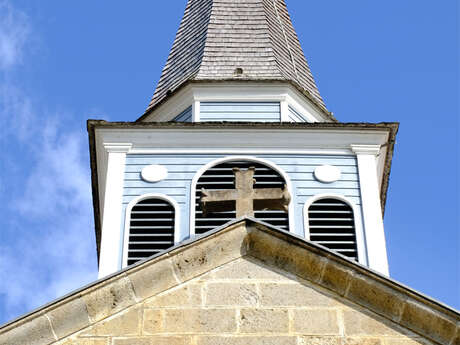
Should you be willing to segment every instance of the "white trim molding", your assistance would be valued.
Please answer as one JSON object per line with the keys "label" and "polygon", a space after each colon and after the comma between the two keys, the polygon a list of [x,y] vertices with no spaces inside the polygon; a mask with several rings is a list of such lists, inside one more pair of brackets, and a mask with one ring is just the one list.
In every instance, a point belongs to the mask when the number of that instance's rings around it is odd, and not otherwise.
{"label": "white trim molding", "polygon": [[190,195],[190,227],[190,237],[195,236],[195,207],[196,185],[199,179],[203,174],[205,172],[214,166],[225,162],[237,160],[241,160],[259,163],[267,166],[278,172],[281,175],[285,182],[289,192],[291,195],[291,200],[288,211],[289,227],[290,231],[294,230],[294,206],[295,202],[293,199],[294,195],[293,193],[292,184],[288,175],[279,167],[274,163],[264,159],[252,156],[238,156],[229,156],[214,160],[201,167],[194,176],[191,182]]}
{"label": "white trim molding", "polygon": [[377,158],[380,152],[381,145],[351,145],[351,149],[356,155],[357,159],[363,215],[364,227],[368,253],[369,267],[389,277],[389,270],[384,230],[380,197],[380,191],[378,175]]}
{"label": "white trim molding", "polygon": [[352,144],[351,146],[352,152],[358,155],[359,154],[365,154],[377,156],[379,155],[381,149],[381,145],[362,145]]}
{"label": "white trim molding", "polygon": [[122,210],[123,183],[126,159],[126,155],[133,145],[130,144],[108,143],[103,145],[107,155],[107,172],[105,182],[104,208],[102,221],[101,242],[99,268],[98,278],[102,278],[119,270],[119,265],[120,231],[120,222]]}
{"label": "white trim molding", "polygon": [[[141,150],[218,150],[242,150],[261,151],[270,150],[298,152],[311,151],[326,151],[346,150],[353,155],[350,144],[369,144],[381,145],[385,144],[388,138],[388,131],[381,131],[370,129],[332,129],[296,128],[255,128],[247,127],[235,128],[215,125],[215,127],[185,127],[145,128],[99,128],[95,130],[97,140],[101,142],[122,141],[133,143],[133,147],[128,153]],[[247,137],[251,138],[249,143]]]}
{"label": "white trim molding", "polygon": [[131,149],[133,145],[131,144],[133,143],[104,143],[103,145],[107,153],[128,153]]}
{"label": "white trim molding", "polygon": [[328,198],[335,199],[339,200],[344,202],[352,208],[353,216],[355,227],[356,240],[357,244],[358,259],[359,263],[364,265],[368,265],[368,259],[366,247],[366,240],[364,234],[362,219],[361,219],[359,206],[354,203],[349,199],[342,195],[330,193],[325,194],[319,194],[312,197],[308,199],[303,208],[304,232],[304,236],[306,240],[310,241],[309,221],[308,212],[311,205],[315,202],[319,200]]}
{"label": "white trim molding", "polygon": [[280,121],[283,122],[290,122],[289,113],[289,103],[285,100],[287,99],[284,99],[280,101]]}
{"label": "white trim molding", "polygon": [[149,193],[137,197],[130,201],[126,208],[125,215],[124,232],[122,236],[123,240],[121,269],[127,266],[128,255],[129,233],[130,224],[131,218],[131,212],[133,207],[138,203],[146,199],[155,198],[163,200],[169,203],[173,206],[174,210],[174,244],[178,244],[180,241],[180,207],[177,201],[169,196],[164,194],[156,193]]}
{"label": "white trim molding", "polygon": [[192,104],[192,122],[200,122],[200,112],[201,106],[199,101],[195,101],[195,99]]}

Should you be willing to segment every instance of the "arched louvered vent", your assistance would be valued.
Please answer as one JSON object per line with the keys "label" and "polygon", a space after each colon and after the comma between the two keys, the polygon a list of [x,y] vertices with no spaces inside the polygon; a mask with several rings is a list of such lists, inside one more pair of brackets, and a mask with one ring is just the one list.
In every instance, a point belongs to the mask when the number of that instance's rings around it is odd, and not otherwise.
{"label": "arched louvered vent", "polygon": [[340,200],[331,198],[316,200],[309,208],[308,213],[310,237],[311,241],[322,245],[354,260],[358,260],[355,225],[353,211],[351,207],[346,203]]}
{"label": "arched louvered vent", "polygon": [[[222,225],[236,218],[236,211],[209,213],[204,218],[200,202],[202,188],[209,190],[216,190],[233,189],[235,188],[233,168],[237,167],[243,170],[251,167],[255,167],[255,177],[256,182],[253,188],[281,188],[286,184],[283,178],[278,172],[271,168],[260,163],[249,161],[228,161],[208,169],[199,179],[196,186],[196,204],[195,227],[195,233],[200,234],[204,233]],[[281,210],[265,210],[259,211],[255,210],[255,218],[288,231],[289,230],[288,213]]]}
{"label": "arched louvered vent", "polygon": [[149,198],[141,201],[132,208],[130,221],[127,264],[131,265],[141,260],[158,253],[173,246],[174,244],[174,228],[175,212],[174,208],[168,201],[157,198]]}

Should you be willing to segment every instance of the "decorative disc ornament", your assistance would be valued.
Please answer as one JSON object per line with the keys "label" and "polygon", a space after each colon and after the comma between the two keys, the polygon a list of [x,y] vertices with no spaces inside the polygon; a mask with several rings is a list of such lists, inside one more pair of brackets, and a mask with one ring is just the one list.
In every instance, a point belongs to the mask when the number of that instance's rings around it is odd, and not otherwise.
{"label": "decorative disc ornament", "polygon": [[317,167],[314,172],[314,175],[317,180],[324,183],[330,183],[338,181],[341,177],[341,170],[337,167],[329,165],[324,165]]}
{"label": "decorative disc ornament", "polygon": [[161,165],[150,165],[145,167],[144,167],[141,172],[141,176],[144,181],[151,182],[158,182],[165,179],[167,177],[168,173],[168,172],[167,168]]}

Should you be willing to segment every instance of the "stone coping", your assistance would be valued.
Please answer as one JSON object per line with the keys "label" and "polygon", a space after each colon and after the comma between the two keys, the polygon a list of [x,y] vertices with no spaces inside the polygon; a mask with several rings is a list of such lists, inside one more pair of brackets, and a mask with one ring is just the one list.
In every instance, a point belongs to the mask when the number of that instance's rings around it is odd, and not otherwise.
{"label": "stone coping", "polygon": [[41,345],[50,344],[78,331],[161,292],[183,283],[240,257],[249,256],[310,281],[332,291],[340,296],[437,343],[453,345],[459,342],[460,313],[446,306],[325,248],[251,218],[242,218],[231,222],[209,233],[184,242],[167,251],[93,283],[0,327],[0,344],[10,345]]}

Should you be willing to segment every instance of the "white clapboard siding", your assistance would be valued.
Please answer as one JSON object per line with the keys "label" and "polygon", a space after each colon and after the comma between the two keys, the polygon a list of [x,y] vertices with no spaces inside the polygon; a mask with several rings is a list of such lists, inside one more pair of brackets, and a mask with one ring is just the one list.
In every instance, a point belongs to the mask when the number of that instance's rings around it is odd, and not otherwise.
{"label": "white clapboard siding", "polygon": [[[180,207],[180,239],[189,237],[190,222],[190,193],[192,180],[198,170],[205,165],[217,159],[225,157],[224,155],[212,154],[128,154],[126,160],[125,181],[123,199],[123,208],[134,198],[141,195],[154,193],[165,194],[176,200]],[[294,225],[291,230],[299,235],[304,236],[303,207],[310,198],[316,195],[325,193],[344,196],[354,204],[359,206],[361,202],[356,160],[354,156],[326,155],[307,155],[295,154],[291,155],[269,154],[263,154],[256,157],[267,160],[275,164],[287,174],[291,180],[292,190],[292,202],[294,206]],[[331,183],[321,183],[314,178],[314,170],[321,165],[333,165],[339,167],[343,174],[339,181]],[[168,175],[165,180],[154,183],[149,183],[142,180],[140,172],[143,168],[152,164],[164,165],[168,171]],[[362,217],[359,213],[356,217]]]}
{"label": "white clapboard siding", "polygon": [[204,122],[213,121],[223,121],[246,122],[280,122],[281,117],[280,108],[280,102],[200,102],[200,121]]}

